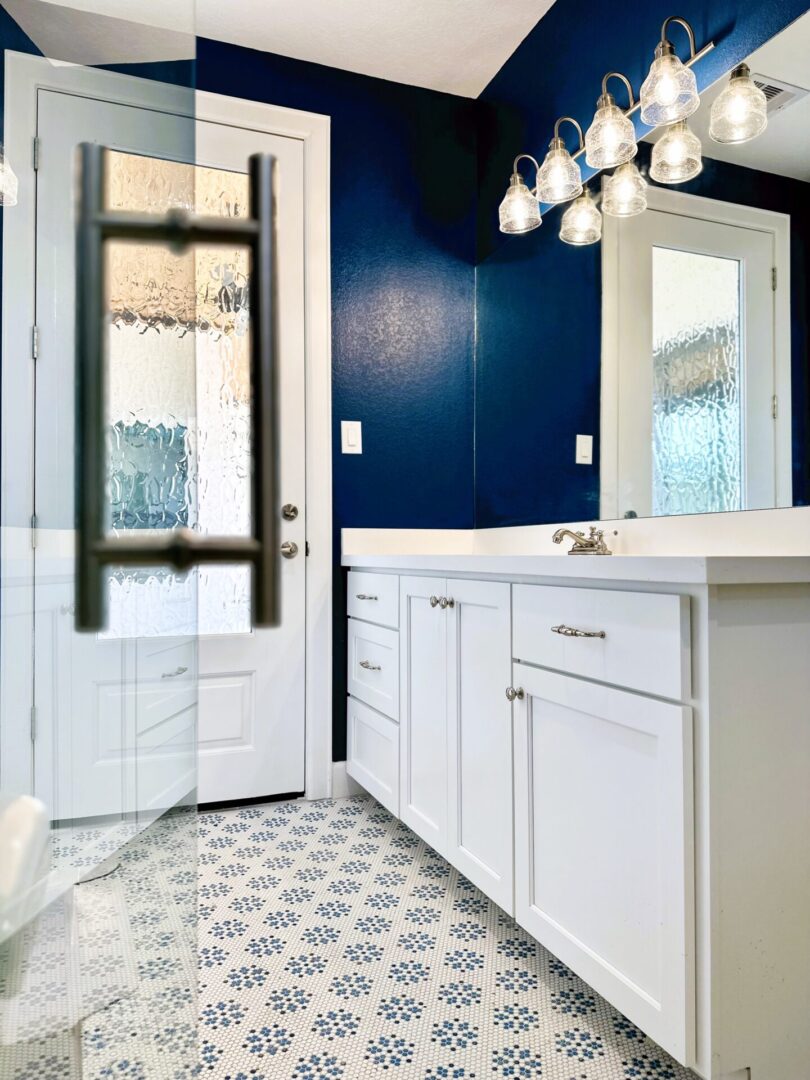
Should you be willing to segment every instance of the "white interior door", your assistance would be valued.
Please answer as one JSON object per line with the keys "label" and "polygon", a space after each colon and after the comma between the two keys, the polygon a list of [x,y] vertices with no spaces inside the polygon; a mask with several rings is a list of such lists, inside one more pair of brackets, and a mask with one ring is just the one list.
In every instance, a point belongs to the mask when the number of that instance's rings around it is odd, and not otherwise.
{"label": "white interior door", "polygon": [[[199,800],[206,803],[304,791],[305,411],[303,317],[303,155],[301,142],[219,124],[196,122],[197,166],[178,179],[174,162],[189,158],[189,118],[85,97],[39,90],[38,131],[41,149],[37,186],[37,316],[41,351],[36,394],[36,503],[42,545],[37,551],[36,699],[49,716],[36,758],[39,787],[80,771],[88,782],[55,801],[58,817],[88,817],[125,811],[134,801],[156,807],[166,798],[173,749],[196,736],[187,690],[199,672]],[[280,629],[251,631],[247,569],[224,566],[189,575],[130,575],[111,583],[110,628],[101,635],[79,635],[72,630],[73,428],[74,191],[64,178],[73,176],[76,145],[91,140],[113,148],[112,179],[122,208],[159,211],[177,203],[178,190],[191,178],[189,207],[209,214],[247,214],[245,165],[251,152],[271,153],[278,159],[280,198],[278,222],[281,502],[295,504],[298,517],[283,524],[282,539],[297,543],[299,556],[283,563],[283,618]],[[134,301],[124,295],[109,334],[116,369],[111,381],[111,415],[122,416],[117,434],[122,440],[143,434],[137,414],[126,419],[127,394],[167,421],[151,425],[150,438],[167,440],[178,415],[192,449],[186,470],[195,474],[190,508],[162,492],[161,510],[204,532],[235,535],[249,530],[248,465],[250,422],[247,350],[249,315],[239,304],[249,269],[244,252],[205,249],[192,255],[192,287],[202,308],[218,317],[197,320],[192,333],[161,336],[148,326],[150,264],[123,263],[122,282],[145,307],[129,320]],[[120,528],[145,508],[133,505],[136,483],[119,500]],[[127,701],[126,679],[139,673],[150,682],[134,704]],[[200,649],[174,662],[196,628],[199,607]],[[155,766],[147,776],[136,768],[139,745]],[[147,527],[165,527],[147,514]],[[191,370],[192,392],[183,373]]]}
{"label": "white interior door", "polygon": [[[774,420],[775,366],[773,268],[775,264],[774,233],[725,221],[689,215],[689,196],[680,196],[675,210],[650,209],[637,217],[608,224],[614,233],[615,263],[603,284],[618,321],[615,327],[616,385],[613,399],[603,388],[603,468],[607,477],[615,470],[615,496],[603,479],[603,495],[614,496],[617,504],[603,507],[603,516],[644,516],[775,507],[777,430]],[[717,204],[717,218],[722,218],[724,204]]]}

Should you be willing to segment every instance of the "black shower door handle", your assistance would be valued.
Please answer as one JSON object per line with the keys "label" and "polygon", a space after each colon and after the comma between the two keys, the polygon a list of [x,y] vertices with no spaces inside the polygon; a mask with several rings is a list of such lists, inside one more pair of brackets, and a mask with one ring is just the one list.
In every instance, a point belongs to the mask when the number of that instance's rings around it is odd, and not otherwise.
{"label": "black shower door handle", "polygon": [[[102,630],[106,616],[105,566],[171,566],[179,570],[206,563],[249,563],[252,567],[252,624],[256,627],[277,626],[280,619],[278,516],[273,511],[278,491],[278,401],[275,356],[275,257],[276,170],[274,157],[257,154],[249,158],[250,218],[208,218],[173,210],[164,216],[105,210],[105,148],[87,142],[81,145],[80,201],[77,240],[76,339],[77,392],[76,559],[76,629],[87,631]],[[109,536],[105,531],[106,441],[105,431],[106,385],[105,243],[111,239],[165,244],[178,253],[196,244],[248,246],[252,255],[249,285],[250,367],[252,394],[251,485],[252,535],[248,537],[201,536],[188,529],[149,533],[142,538]]]}

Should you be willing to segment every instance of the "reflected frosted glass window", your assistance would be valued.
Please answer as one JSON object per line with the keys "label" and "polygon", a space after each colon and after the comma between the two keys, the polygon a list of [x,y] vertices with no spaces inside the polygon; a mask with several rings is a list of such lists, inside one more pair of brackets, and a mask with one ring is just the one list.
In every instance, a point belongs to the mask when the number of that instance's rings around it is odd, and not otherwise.
{"label": "reflected frosted glass window", "polygon": [[689,514],[742,509],[742,474],[743,470],[740,333],[740,263],[731,259],[657,247],[653,249],[653,377],[652,438],[653,460],[653,515]]}
{"label": "reflected frosted glass window", "polygon": [[[160,245],[108,244],[109,380],[108,422],[110,513],[109,527],[115,530],[189,528],[210,535],[250,535],[250,447],[251,429],[248,298],[249,254],[246,248],[200,247],[178,256]],[[108,637],[174,635],[197,625],[200,634],[244,633],[250,630],[250,570],[244,566],[212,566],[179,575],[168,569],[112,572],[110,584]],[[181,207],[207,216],[242,217],[248,214],[248,180],[243,174],[115,152],[109,155],[107,202],[110,208],[159,213]]]}

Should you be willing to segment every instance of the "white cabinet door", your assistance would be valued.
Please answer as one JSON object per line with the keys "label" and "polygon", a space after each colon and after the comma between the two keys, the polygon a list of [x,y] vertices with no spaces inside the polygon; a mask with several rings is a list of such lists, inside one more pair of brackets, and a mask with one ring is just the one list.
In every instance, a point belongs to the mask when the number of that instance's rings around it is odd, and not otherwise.
{"label": "white cabinet door", "polygon": [[692,789],[692,722],[691,709],[515,663],[512,680],[526,692],[515,712],[515,760],[516,918],[522,926],[678,1060],[689,1066],[694,1060],[694,919]]}
{"label": "white cabinet door", "polygon": [[447,594],[454,602],[448,610],[448,704],[447,715],[448,751],[448,859],[484,892],[506,910],[513,913],[512,776],[512,709],[505,695],[511,676],[510,584],[506,583],[451,579],[447,583]]}
{"label": "white cabinet door", "polygon": [[436,850],[445,856],[447,849],[447,741],[446,726],[447,690],[447,621],[449,609],[431,604],[430,599],[445,596],[446,581],[436,578],[402,577],[400,582],[400,815],[403,821]]}
{"label": "white cabinet door", "polygon": [[347,700],[347,773],[367,790],[374,798],[395,815],[399,816],[399,732],[397,724],[350,695]]}

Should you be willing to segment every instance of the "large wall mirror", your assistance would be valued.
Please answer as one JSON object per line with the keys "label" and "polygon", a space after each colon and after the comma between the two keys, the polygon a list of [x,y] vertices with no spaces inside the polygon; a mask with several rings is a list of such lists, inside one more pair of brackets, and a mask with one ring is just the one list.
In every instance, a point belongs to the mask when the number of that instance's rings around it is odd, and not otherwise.
{"label": "large wall mirror", "polygon": [[[646,211],[631,217],[602,216],[602,329],[599,516],[604,519],[760,509],[810,504],[810,63],[810,12],[747,58],[750,74],[767,98],[767,127],[754,138],[742,143],[717,143],[709,133],[713,102],[729,83],[728,75],[702,93],[699,110],[687,121],[702,146],[702,169],[696,177],[678,186],[648,183]],[[640,144],[636,164],[647,174],[653,146],[669,129],[659,127]]]}

